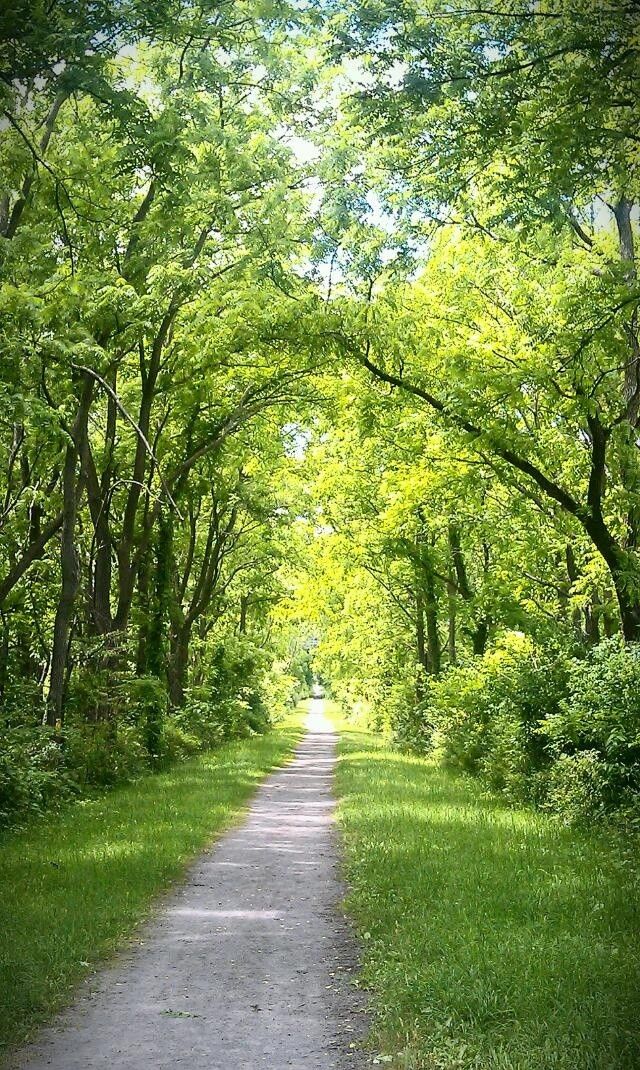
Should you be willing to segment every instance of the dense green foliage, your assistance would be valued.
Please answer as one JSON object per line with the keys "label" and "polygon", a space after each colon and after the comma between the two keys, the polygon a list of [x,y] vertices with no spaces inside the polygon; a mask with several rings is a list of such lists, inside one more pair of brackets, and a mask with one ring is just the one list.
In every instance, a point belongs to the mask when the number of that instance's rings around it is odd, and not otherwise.
{"label": "dense green foliage", "polygon": [[226,744],[211,754],[198,756],[154,777],[146,777],[105,797],[87,801],[28,829],[8,834],[2,843],[0,868],[2,952],[0,956],[0,990],[2,994],[2,1014],[0,1018],[0,1050],[27,1036],[36,1024],[68,1000],[79,980],[95,969],[99,961],[129,938],[159,892],[184,872],[187,863],[234,819],[267,771],[284,761],[300,734],[300,718],[294,714],[277,731],[261,737]]}
{"label": "dense green foliage", "polygon": [[372,1038],[380,1061],[400,1070],[575,1070],[630,1070],[640,1059],[638,1004],[638,861],[601,837],[564,829],[548,817],[525,810],[509,810],[483,796],[471,781],[445,773],[427,761],[386,748],[378,736],[345,727],[336,784],[352,909],[363,941],[363,984],[370,988],[375,1017]]}
{"label": "dense green foliage", "polygon": [[0,765],[0,822],[19,820],[96,785],[111,784],[233,736],[262,730],[297,699],[300,679],[289,670],[301,653],[290,630],[274,636],[270,613],[280,595],[279,565],[291,496],[286,488],[284,413],[295,403],[304,406],[306,355],[258,341],[271,327],[274,294],[284,321],[292,314],[278,279],[304,225],[300,173],[278,128],[305,88],[304,65],[286,73],[297,22],[284,10],[256,4],[238,18],[233,5],[133,5],[56,5],[3,15],[1,26],[11,70],[3,82],[0,231],[2,333],[1,402],[0,692],[3,726]]}
{"label": "dense green foliage", "polygon": [[478,664],[454,667],[439,680],[432,683],[418,723],[422,731],[429,718],[432,729],[423,745],[443,757],[447,764],[484,777],[493,790],[512,802],[530,802],[571,819],[593,818],[618,809],[637,826],[639,820],[640,768],[640,663],[637,650],[611,640],[589,651],[586,656],[569,658],[565,651],[537,647],[518,634],[503,638]]}
{"label": "dense green foliage", "polygon": [[[638,142],[640,14],[636,0],[485,0],[158,0],[19,0],[0,14],[0,823],[7,827],[8,877],[21,879],[11,934],[23,968],[3,959],[13,1005],[7,1026],[57,1004],[75,977],[132,925],[150,897],[244,797],[257,774],[285,752],[281,736],[227,743],[264,733],[320,678],[342,705],[394,740],[397,748],[350,752],[339,776],[354,906],[368,940],[367,977],[378,993],[377,1036],[399,1067],[625,1070],[638,1062],[633,875],[624,837],[640,825],[640,335]],[[608,822],[617,849],[562,825]],[[476,777],[477,783],[436,769],[435,760]]]}
{"label": "dense green foliage", "polygon": [[339,698],[406,743],[432,747],[506,796],[584,819],[617,809],[635,822],[638,781],[635,647],[640,640],[640,362],[637,134],[639,24],[635,4],[549,0],[530,8],[454,3],[267,2],[75,4],[56,2],[4,14],[0,215],[0,700],[2,715],[0,818],[10,822],[237,735],[261,731],[309,685],[309,656]]}

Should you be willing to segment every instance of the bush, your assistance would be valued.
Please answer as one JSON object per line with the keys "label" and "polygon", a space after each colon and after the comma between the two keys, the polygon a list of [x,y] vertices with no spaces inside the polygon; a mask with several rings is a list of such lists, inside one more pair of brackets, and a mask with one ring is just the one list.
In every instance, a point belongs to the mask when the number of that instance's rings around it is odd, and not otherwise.
{"label": "bush", "polygon": [[9,729],[0,734],[0,828],[23,823],[26,818],[52,810],[94,788],[109,787],[137,776],[148,768],[148,757],[142,731],[131,725],[100,724],[96,725],[70,725],[56,731],[46,727]]}
{"label": "bush", "polygon": [[[433,728],[428,699],[416,700],[416,689],[401,682],[395,681],[385,688],[386,692],[378,704],[381,715],[380,720],[391,726],[391,732],[394,743],[402,748],[424,753],[428,750],[432,742]],[[427,692],[428,684],[426,679],[423,675],[423,691]],[[383,726],[378,724],[378,730]]]}
{"label": "bush", "polygon": [[509,633],[481,658],[450,670],[429,684],[426,712],[421,717],[434,723],[433,746],[443,763],[482,778],[492,790],[509,801],[533,803],[574,822],[623,811],[637,822],[640,806],[640,649],[613,638],[586,652],[583,657],[572,657],[560,648],[539,646],[518,633]]}
{"label": "bush", "polygon": [[225,731],[224,726],[208,689],[204,688],[193,688],[188,693],[184,708],[171,715],[171,723],[180,729],[187,735],[198,740],[201,749],[211,749],[220,744],[225,738]]}
{"label": "bush", "polygon": [[24,818],[55,807],[59,803],[74,797],[79,791],[79,785],[67,771],[62,736],[51,729],[14,728],[4,731],[0,737],[0,828],[15,824]]}
{"label": "bush", "polygon": [[437,727],[436,740],[444,762],[473,774],[481,775],[492,789],[511,801],[539,801],[544,791],[544,777],[540,775],[549,765],[551,758],[540,732],[540,722],[556,714],[567,687],[568,660],[564,652],[556,648],[536,648],[532,641],[519,633],[509,633],[496,643],[494,648],[468,665],[455,668],[430,685],[431,714]]}
{"label": "bush", "polygon": [[168,695],[165,683],[153,674],[136,677],[126,677],[118,687],[119,706],[125,714],[127,720],[139,726],[143,731],[146,750],[153,762],[165,757],[165,744],[163,737],[165,730],[165,720],[168,710]]}
{"label": "bush", "polygon": [[227,638],[210,652],[202,669],[203,682],[190,689],[184,711],[179,714],[187,726],[202,738],[209,738],[213,746],[221,740],[241,737],[253,733],[262,733],[279,720],[296,704],[307,685],[299,668],[294,665],[295,671],[290,671],[290,662],[273,662],[269,653],[256,645],[244,635]]}
{"label": "bush", "polygon": [[201,739],[195,734],[187,729],[180,721],[178,717],[170,717],[164,724],[159,743],[158,757],[166,764],[170,764],[192,756],[205,748]]}
{"label": "bush", "polygon": [[562,813],[566,810],[565,797],[571,800],[570,806],[573,817],[588,817],[618,808],[636,807],[640,791],[640,648],[634,645],[624,645],[619,639],[609,639],[594,647],[583,660],[574,659],[570,665],[566,697],[554,714],[546,719],[540,728],[554,762],[547,807]]}
{"label": "bush", "polygon": [[139,726],[123,723],[104,722],[90,725],[69,725],[63,731],[65,762],[70,774],[83,787],[109,787],[135,778],[147,770],[149,757],[145,743],[144,730]]}
{"label": "bush", "polygon": [[560,815],[569,823],[578,823],[587,818],[604,815],[606,808],[605,800],[607,783],[606,765],[597,751],[586,750],[575,754],[559,754],[551,766],[546,779],[544,808]]}
{"label": "bush", "polygon": [[189,691],[184,709],[169,712],[165,682],[152,675],[136,677],[124,671],[117,673],[82,666],[73,676],[66,703],[67,719],[63,728],[53,730],[37,724],[32,727],[7,727],[0,734],[0,827],[19,824],[31,815],[43,813],[73,798],[132,779],[156,767],[166,765],[219,745],[225,740],[263,732],[290,709],[306,685],[308,656],[290,674],[288,663],[273,663],[271,657],[245,637],[234,637],[218,645],[203,667],[205,682]]}

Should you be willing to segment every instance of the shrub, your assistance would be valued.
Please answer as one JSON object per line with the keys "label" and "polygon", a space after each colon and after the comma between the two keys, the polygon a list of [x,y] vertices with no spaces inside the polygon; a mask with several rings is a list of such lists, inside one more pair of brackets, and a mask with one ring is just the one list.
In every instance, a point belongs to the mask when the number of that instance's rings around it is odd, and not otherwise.
{"label": "shrub", "polygon": [[561,815],[568,823],[577,823],[589,818],[604,815],[606,808],[606,798],[607,780],[606,765],[597,751],[586,750],[575,754],[559,754],[550,767],[545,784],[544,808]]}
{"label": "shrub", "polygon": [[386,693],[379,704],[382,722],[391,726],[393,741],[400,747],[423,753],[427,751],[432,743],[433,729],[428,698],[428,681],[424,675],[420,687],[426,696],[417,700],[415,689],[401,682],[395,681],[386,687]]}
{"label": "shrub", "polygon": [[[306,684],[308,658],[291,674],[288,663],[273,663],[270,656],[245,637],[236,637],[219,644],[204,667],[205,682],[189,691],[184,709],[169,713],[165,683],[154,675],[136,677],[124,671],[110,674],[106,668],[80,667],[73,677],[66,702],[67,719],[63,727],[53,730],[40,725],[5,728],[0,734],[0,826],[16,825],[32,815],[42,813],[72,798],[133,779],[159,765],[163,766],[216,746],[227,739],[263,732],[289,710]],[[39,709],[34,720],[43,714]]]}
{"label": "shrub", "polygon": [[165,721],[159,741],[158,757],[168,764],[190,757],[204,749],[201,739],[195,734],[189,731],[180,721],[178,717],[170,717]]}
{"label": "shrub", "polygon": [[152,761],[165,757],[165,745],[163,737],[165,726],[164,722],[168,711],[168,695],[165,683],[153,674],[136,677],[125,677],[118,688],[119,706],[125,714],[127,720],[139,725],[143,732],[146,749]]}
{"label": "shrub", "polygon": [[21,824],[25,818],[51,810],[93,788],[108,787],[133,778],[148,769],[148,757],[142,730],[133,725],[104,723],[87,725],[67,725],[62,729],[55,730],[42,726],[35,728],[17,728],[6,730],[0,735],[0,827]]}
{"label": "shrub", "polygon": [[74,778],[81,786],[98,787],[112,786],[120,782],[131,780],[148,769],[148,758],[144,730],[138,726],[124,723],[104,722],[96,724],[67,726],[63,734],[64,742],[65,764]]}
{"label": "shrub", "polygon": [[188,692],[184,708],[173,714],[171,718],[171,723],[179,728],[189,736],[198,740],[201,749],[210,749],[220,744],[224,738],[224,726],[208,689],[200,687],[192,689]]}
{"label": "shrub", "polygon": [[204,681],[190,689],[184,713],[185,720],[197,734],[209,737],[213,746],[222,739],[228,739],[266,731],[271,724],[281,719],[296,703],[306,687],[298,669],[291,673],[289,661],[273,662],[271,656],[245,636],[227,638],[210,652],[200,671]]}
{"label": "shrub", "polygon": [[[640,791],[640,649],[635,645],[625,645],[618,639],[609,639],[590,650],[585,658],[571,661],[566,697],[555,713],[546,719],[540,728],[555,764],[547,806],[560,812],[565,812],[564,797],[571,798],[572,813],[584,817],[622,807],[635,807]],[[577,801],[578,783],[585,785],[580,806]]]}
{"label": "shrub", "polygon": [[441,679],[431,681],[428,698],[431,715],[435,727],[432,739],[435,752],[444,764],[472,774],[478,773],[480,760],[488,752],[487,729],[489,716],[484,685],[485,678],[479,661],[471,665],[451,668]]}
{"label": "shrub", "polygon": [[570,657],[562,648],[537,646],[519,633],[509,633],[481,658],[450,670],[429,684],[427,709],[421,717],[435,723],[434,745],[444,763],[484,779],[491,789],[510,801],[534,803],[573,822],[600,817],[615,811],[627,814],[631,823],[637,823],[640,812],[640,648],[615,639],[605,641],[579,657]]}
{"label": "shrub", "polygon": [[443,761],[470,773],[482,775],[492,789],[512,801],[539,801],[544,791],[544,778],[539,774],[548,767],[551,758],[539,730],[542,721],[556,714],[567,687],[567,656],[557,648],[537,648],[531,640],[518,633],[509,633],[481,658],[476,658],[468,665],[454,668],[430,686],[431,711],[437,730],[436,738]]}
{"label": "shrub", "polygon": [[20,822],[25,817],[53,808],[61,802],[73,797],[79,792],[79,785],[67,771],[62,736],[52,729],[38,728],[15,728],[4,731],[0,737],[0,828]]}

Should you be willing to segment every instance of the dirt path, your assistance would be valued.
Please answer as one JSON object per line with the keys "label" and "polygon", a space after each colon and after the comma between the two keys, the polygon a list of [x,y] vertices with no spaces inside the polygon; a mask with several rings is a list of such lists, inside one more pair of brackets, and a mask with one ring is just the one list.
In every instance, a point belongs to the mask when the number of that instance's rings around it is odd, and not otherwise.
{"label": "dirt path", "polygon": [[363,1015],[349,977],[353,963],[352,939],[338,908],[342,890],[338,876],[331,782],[336,742],[317,700],[309,717],[308,732],[290,765],[272,775],[261,787],[242,826],[228,833],[192,868],[188,882],[175,892],[160,914],[141,934],[142,944],[117,965],[94,978],[79,1001],[22,1053],[16,1065],[23,1070],[164,1070],[183,1067],[195,1070],[349,1070],[357,1059],[349,1045],[359,1037]]}

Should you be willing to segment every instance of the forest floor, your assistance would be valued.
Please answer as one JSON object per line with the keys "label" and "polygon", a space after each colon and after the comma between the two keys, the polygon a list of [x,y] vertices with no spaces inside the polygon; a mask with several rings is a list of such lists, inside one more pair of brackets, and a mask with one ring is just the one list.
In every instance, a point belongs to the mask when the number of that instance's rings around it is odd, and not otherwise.
{"label": "forest floor", "polygon": [[486,796],[476,782],[441,770],[428,761],[389,748],[380,737],[341,723],[336,787],[350,893],[346,905],[356,920],[363,946],[362,983],[369,988],[373,1028],[370,1040],[382,1053],[376,1061],[401,1070],[639,1070],[640,1057],[640,866],[632,844],[594,831],[570,829],[543,814],[511,809]]}
{"label": "forest floor", "polygon": [[227,833],[194,864],[185,883],[175,889],[156,916],[139,933],[138,945],[87,982],[77,1001],[11,1062],[22,1070],[166,1070],[182,1066],[195,1070],[347,1070],[359,1062],[358,1041],[365,1018],[360,997],[349,980],[356,959],[349,929],[339,910],[344,890],[340,883],[331,791],[336,738],[316,703],[309,715],[308,729],[291,762],[268,778],[255,795],[245,821]]}

